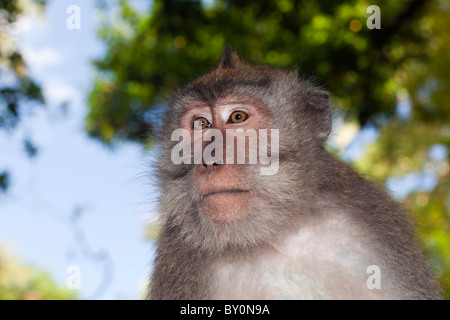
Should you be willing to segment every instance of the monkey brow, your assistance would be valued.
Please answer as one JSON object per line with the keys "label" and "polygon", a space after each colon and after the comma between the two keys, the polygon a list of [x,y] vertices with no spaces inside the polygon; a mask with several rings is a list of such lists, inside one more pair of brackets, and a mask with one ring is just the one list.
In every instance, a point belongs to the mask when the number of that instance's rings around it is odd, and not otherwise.
{"label": "monkey brow", "polygon": [[271,78],[264,74],[259,73],[246,78],[243,76],[228,76],[214,77],[213,75],[203,78],[187,87],[185,89],[189,94],[194,96],[196,100],[205,102],[207,104],[213,105],[217,100],[233,93],[233,89],[243,88],[244,89],[249,89],[253,88],[255,89],[268,88],[272,82]]}
{"label": "monkey brow", "polygon": [[270,85],[271,81],[269,78],[263,78],[265,79],[251,80],[235,80],[230,82],[229,85],[233,87],[267,87]]}
{"label": "monkey brow", "polygon": [[239,79],[223,79],[217,80],[207,85],[204,83],[198,83],[195,87],[191,88],[191,92],[194,91],[200,99],[210,103],[229,94],[234,88],[266,88],[270,86],[271,80],[268,78],[261,79],[251,80]]}

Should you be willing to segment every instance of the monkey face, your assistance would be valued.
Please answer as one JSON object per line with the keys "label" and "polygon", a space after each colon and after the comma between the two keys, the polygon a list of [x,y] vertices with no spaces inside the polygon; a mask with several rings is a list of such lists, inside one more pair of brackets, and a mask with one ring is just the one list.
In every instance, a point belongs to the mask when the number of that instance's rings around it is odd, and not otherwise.
{"label": "monkey face", "polygon": [[[190,132],[192,146],[191,150],[201,146],[202,162],[195,165],[193,176],[193,188],[199,196],[199,202],[201,213],[216,223],[225,223],[241,219],[248,211],[255,199],[255,167],[259,165],[257,156],[260,128],[270,128],[272,124],[266,110],[254,100],[230,97],[218,100],[214,105],[208,105],[197,102],[188,108],[186,113],[181,117],[181,127]],[[250,159],[252,154],[256,156],[256,161]],[[215,134],[213,139],[212,135],[213,129]],[[245,143],[238,144],[239,140]]]}
{"label": "monkey face", "polygon": [[[317,155],[331,128],[331,115],[327,97],[307,82],[299,82],[297,73],[263,66],[252,66],[244,62],[233,52],[226,52],[217,68],[181,89],[166,107],[160,143],[161,149],[158,172],[162,193],[159,210],[163,213],[163,224],[192,247],[212,251],[221,250],[230,246],[243,248],[264,242],[293,223],[293,215],[299,216],[298,208],[306,208],[311,202],[304,199],[310,199],[315,187],[314,165]],[[244,148],[239,147],[239,140],[244,142]]]}

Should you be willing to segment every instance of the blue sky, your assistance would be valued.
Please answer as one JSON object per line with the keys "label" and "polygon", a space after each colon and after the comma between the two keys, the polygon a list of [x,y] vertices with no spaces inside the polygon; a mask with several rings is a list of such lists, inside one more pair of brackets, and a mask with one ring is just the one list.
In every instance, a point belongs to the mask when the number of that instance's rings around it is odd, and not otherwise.
{"label": "blue sky", "polygon": [[[0,168],[8,169],[13,177],[9,196],[0,198],[0,242],[25,262],[49,271],[60,285],[64,286],[69,276],[66,272],[69,265],[79,265],[81,273],[81,297],[91,299],[138,299],[150,268],[154,247],[144,236],[146,222],[154,216],[153,191],[149,180],[145,176],[152,155],[131,144],[118,147],[115,151],[108,150],[99,143],[87,137],[83,130],[83,118],[87,110],[86,99],[94,74],[90,61],[102,55],[104,47],[95,34],[97,18],[94,6],[95,1],[71,1],[48,1],[44,16],[29,14],[17,24],[15,35],[28,65],[30,74],[42,87],[47,104],[44,111],[37,109],[33,116],[25,118],[18,130],[11,134],[0,131]],[[94,252],[107,252],[110,257],[108,264],[112,267],[110,285],[100,293],[97,289],[102,285],[103,265],[94,263],[83,255],[82,249],[75,240],[76,230],[82,230],[86,241]],[[65,10],[74,3],[81,8],[81,29],[70,30],[65,26],[68,15]],[[39,148],[39,156],[31,160],[26,158],[22,149],[22,138],[30,135]],[[66,116],[61,111],[61,103],[69,101],[70,105]],[[73,220],[77,208],[81,208],[82,215]]]}

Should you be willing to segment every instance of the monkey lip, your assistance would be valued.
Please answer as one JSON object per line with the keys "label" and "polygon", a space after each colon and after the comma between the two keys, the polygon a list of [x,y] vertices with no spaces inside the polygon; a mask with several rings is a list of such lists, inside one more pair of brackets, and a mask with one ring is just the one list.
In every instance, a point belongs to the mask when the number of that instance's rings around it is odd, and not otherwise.
{"label": "monkey lip", "polygon": [[224,190],[205,190],[201,197],[200,205],[202,213],[212,221],[216,223],[225,223],[234,221],[245,215],[251,198],[249,190],[237,189],[226,189]]}
{"label": "monkey lip", "polygon": [[202,195],[202,199],[205,199],[210,196],[217,195],[227,195],[227,194],[231,195],[235,195],[240,194],[247,193],[251,192],[249,190],[235,189],[229,189],[227,190],[213,191],[206,193]]}

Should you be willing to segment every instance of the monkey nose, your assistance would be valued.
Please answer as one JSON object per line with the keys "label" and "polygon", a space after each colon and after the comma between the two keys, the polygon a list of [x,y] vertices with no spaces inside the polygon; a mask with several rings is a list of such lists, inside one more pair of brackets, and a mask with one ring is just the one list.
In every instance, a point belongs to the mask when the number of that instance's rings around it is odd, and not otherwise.
{"label": "monkey nose", "polygon": [[207,163],[204,161],[203,160],[202,165],[209,170],[211,170],[215,167],[217,167],[223,164],[221,162],[217,162]]}

